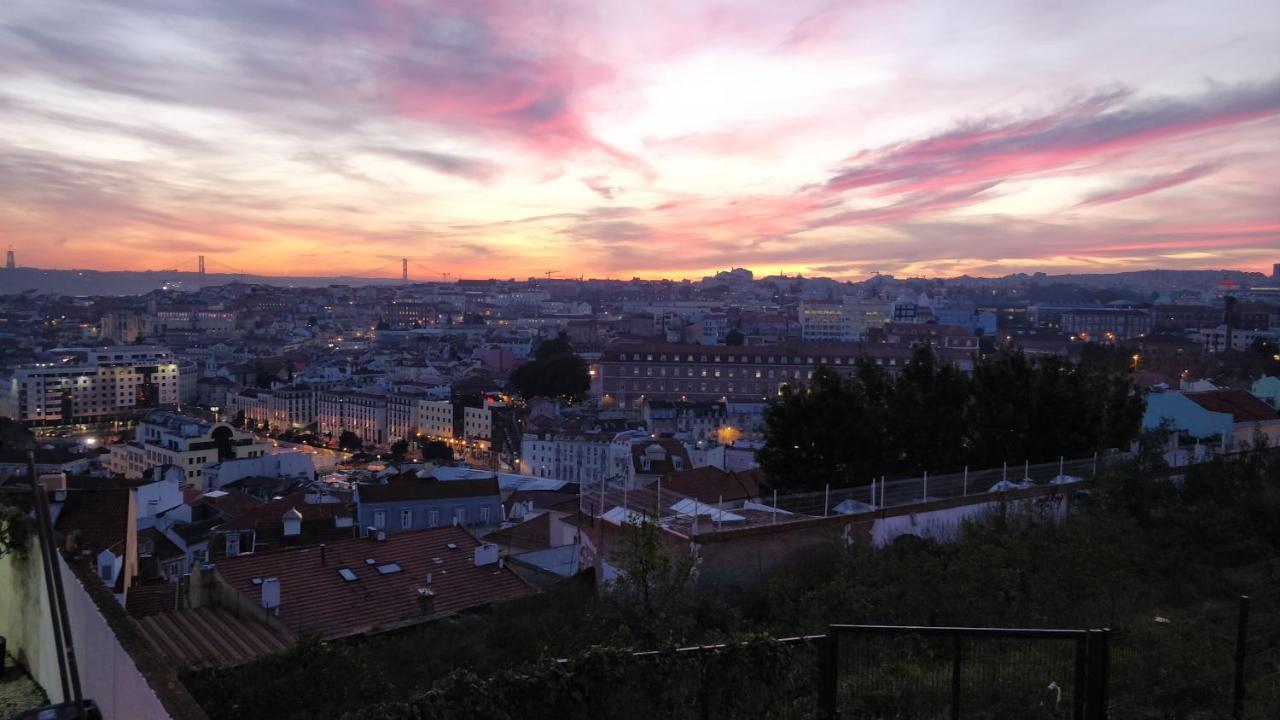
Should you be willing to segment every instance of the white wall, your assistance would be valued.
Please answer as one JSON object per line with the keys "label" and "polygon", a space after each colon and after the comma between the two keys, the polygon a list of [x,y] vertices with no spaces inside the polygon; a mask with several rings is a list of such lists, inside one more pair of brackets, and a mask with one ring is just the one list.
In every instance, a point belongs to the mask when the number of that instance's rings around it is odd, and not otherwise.
{"label": "white wall", "polygon": [[[74,648],[78,663],[83,697],[96,701],[106,720],[167,720],[171,717],[118,639],[89,594],[59,555],[58,562],[63,582]],[[46,589],[39,546],[36,542],[21,561],[11,554],[0,559],[0,633],[7,637],[9,650],[44,689],[53,703],[63,701],[52,627],[53,610]]]}
{"label": "white wall", "polygon": [[[876,519],[872,529],[872,542],[877,547],[885,547],[904,535],[913,535],[942,542],[949,542],[958,539],[965,522],[984,522],[994,513],[999,512],[1001,503],[995,500],[991,502],[966,505],[930,511]],[[1065,498],[1062,494],[1008,502],[1009,513],[1034,513],[1048,515],[1044,518],[1059,521],[1065,517],[1067,508]],[[1041,504],[1040,501],[1047,501],[1052,504]]]}

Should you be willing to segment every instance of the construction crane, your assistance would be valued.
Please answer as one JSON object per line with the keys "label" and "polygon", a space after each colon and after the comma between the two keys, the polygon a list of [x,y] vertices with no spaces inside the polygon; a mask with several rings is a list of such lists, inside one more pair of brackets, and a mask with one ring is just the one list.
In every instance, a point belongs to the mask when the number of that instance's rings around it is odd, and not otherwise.
{"label": "construction crane", "polygon": [[557,274],[561,271],[557,270],[549,270],[544,272],[544,274],[548,280],[550,279],[552,275]]}

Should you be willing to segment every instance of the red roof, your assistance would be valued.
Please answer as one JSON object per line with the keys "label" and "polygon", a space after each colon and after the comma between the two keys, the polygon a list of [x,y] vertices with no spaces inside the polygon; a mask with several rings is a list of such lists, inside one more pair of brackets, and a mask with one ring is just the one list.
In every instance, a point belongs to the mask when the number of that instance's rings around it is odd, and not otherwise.
{"label": "red roof", "polygon": [[1228,389],[1186,393],[1185,397],[1208,411],[1230,414],[1235,423],[1280,420],[1280,413],[1260,399],[1245,390]]}
{"label": "red roof", "polygon": [[486,536],[486,540],[509,549],[527,550],[542,549],[551,547],[551,537],[550,513],[543,512],[521,523],[497,530]]}
{"label": "red roof", "polygon": [[760,472],[746,471],[741,473],[727,472],[713,466],[706,466],[670,474],[663,479],[663,490],[693,498],[705,503],[714,504],[723,501],[735,501],[759,498],[760,492],[759,486]]}
{"label": "red roof", "polygon": [[293,634],[284,629],[237,617],[226,610],[212,606],[151,614],[138,620],[144,634],[160,652],[181,668],[201,662],[211,662],[221,665],[235,665],[245,663],[263,655],[287,649],[296,639]]}
{"label": "red roof", "polygon": [[[388,534],[383,542],[359,538],[336,541],[325,546],[291,549],[260,555],[244,555],[219,561],[215,569],[221,579],[256,604],[261,601],[261,586],[252,579],[276,578],[279,582],[281,601],[277,617],[297,633],[314,633],[324,638],[342,637],[412,623],[532,593],[529,587],[508,569],[495,565],[475,566],[474,551],[480,543],[462,528],[452,526]],[[417,588],[430,588],[435,592],[432,612],[425,612]],[[376,567],[395,562],[401,570],[381,575]],[[339,573],[340,567],[352,571],[357,580],[347,582]]]}

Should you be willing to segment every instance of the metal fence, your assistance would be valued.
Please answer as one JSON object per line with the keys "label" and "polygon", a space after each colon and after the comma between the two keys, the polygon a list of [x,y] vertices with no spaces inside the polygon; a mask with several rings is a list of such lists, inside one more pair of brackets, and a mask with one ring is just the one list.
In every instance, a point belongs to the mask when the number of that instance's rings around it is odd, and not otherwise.
{"label": "metal fence", "polygon": [[837,625],[830,627],[821,705],[827,717],[860,720],[906,718],[947,720],[1013,718],[1071,718],[1075,720],[1096,720],[1107,717],[1108,631],[1098,630],[1074,630]]}
{"label": "metal fence", "polygon": [[1190,708],[1213,713],[1211,717],[1229,717],[1239,720],[1273,720],[1280,711],[1280,589],[1231,601],[1207,601],[1192,612],[1175,612],[1146,619],[1142,625],[1130,627],[1113,634],[1113,690],[1110,704],[1112,717],[1141,720],[1167,717]]}
{"label": "metal fence", "polygon": [[841,507],[847,512],[863,509],[876,509],[906,506],[938,500],[986,494],[996,491],[1094,479],[1105,461],[1096,457],[1037,464],[1023,464],[937,475],[925,473],[918,477],[894,479],[878,478],[864,486],[848,488],[832,488],[822,491],[780,496],[777,501],[779,508],[794,513],[821,517],[839,512],[836,508]]}

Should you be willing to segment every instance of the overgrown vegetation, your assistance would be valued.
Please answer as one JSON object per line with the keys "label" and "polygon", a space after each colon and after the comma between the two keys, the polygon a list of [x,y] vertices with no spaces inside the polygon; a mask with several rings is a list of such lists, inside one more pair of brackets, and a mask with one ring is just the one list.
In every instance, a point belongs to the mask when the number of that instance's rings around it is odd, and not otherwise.
{"label": "overgrown vegetation", "polygon": [[11,554],[17,557],[25,557],[28,550],[33,523],[26,512],[15,506],[0,503],[0,559]]}
{"label": "overgrown vegetation", "polygon": [[[813,552],[757,588],[692,592],[681,582],[679,565],[654,565],[654,544],[638,527],[618,558],[624,569],[622,592],[597,594],[581,579],[499,610],[412,629],[395,635],[345,642],[311,642],[248,667],[192,673],[186,681],[213,718],[304,718],[318,716],[363,718],[550,718],[694,716],[670,710],[673,702],[692,713],[703,693],[757,699],[722,711],[709,699],[713,717],[814,718],[813,651],[802,646],[716,654],[704,662],[630,660],[620,649],[667,648],[693,644],[822,633],[829,623],[940,624],[1022,627],[1110,627],[1116,631],[1112,655],[1113,718],[1224,718],[1229,711],[1236,596],[1254,594],[1249,672],[1251,713],[1280,707],[1280,533],[1280,453],[1266,449],[1192,468],[1181,481],[1163,466],[1155,442],[1144,442],[1137,459],[1109,470],[1063,523],[1040,525],[1013,511],[967,529],[959,541],[945,545],[909,536],[882,550],[834,544],[825,553]],[[759,691],[773,688],[777,697],[759,700]],[[647,611],[640,587],[652,588]]]}
{"label": "overgrown vegetation", "polygon": [[1001,352],[978,360],[971,376],[951,365],[937,362],[929,349],[920,347],[895,379],[868,358],[860,359],[851,377],[844,377],[830,367],[819,367],[807,387],[785,388],[783,397],[766,412],[766,444],[757,457],[772,483],[783,491],[819,490],[826,486],[866,485],[873,477],[960,471],[963,467],[999,467],[1002,463],[1043,462],[1065,457],[1082,457],[1104,448],[1125,447],[1137,436],[1144,403],[1123,362],[1104,350],[1088,353],[1078,365],[1056,355],[1033,360],[1018,352]]}

